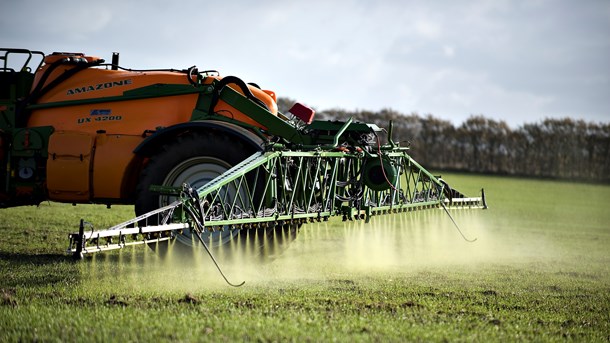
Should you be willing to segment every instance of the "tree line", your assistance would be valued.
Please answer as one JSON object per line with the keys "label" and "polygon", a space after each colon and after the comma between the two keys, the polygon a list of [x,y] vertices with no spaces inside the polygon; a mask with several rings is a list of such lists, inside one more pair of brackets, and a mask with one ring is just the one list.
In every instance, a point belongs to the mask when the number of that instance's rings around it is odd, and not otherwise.
{"label": "tree line", "polygon": [[[387,129],[389,121],[393,122],[393,140],[410,147],[410,155],[427,168],[470,172],[594,181],[610,182],[610,123],[596,123],[568,118],[556,119],[548,118],[536,123],[526,123],[514,129],[510,128],[505,121],[487,118],[481,115],[473,115],[457,127],[449,121],[437,118],[432,115],[421,116],[415,113],[406,115],[390,109],[384,109],[376,112],[370,111],[348,111],[341,109],[331,109],[315,113],[317,120],[346,120],[351,117],[358,121],[375,124]],[[287,112],[293,102],[289,99],[279,99],[278,104],[281,112]]]}

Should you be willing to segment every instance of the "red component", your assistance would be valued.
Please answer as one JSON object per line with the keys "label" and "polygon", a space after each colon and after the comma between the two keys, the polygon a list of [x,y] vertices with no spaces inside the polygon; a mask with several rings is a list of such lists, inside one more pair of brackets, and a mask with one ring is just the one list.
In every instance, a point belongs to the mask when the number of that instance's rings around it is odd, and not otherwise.
{"label": "red component", "polygon": [[29,148],[30,142],[30,132],[31,131],[27,130],[25,132],[24,143],[23,141],[24,148]]}
{"label": "red component", "polygon": [[300,103],[295,103],[289,111],[290,113],[300,119],[307,124],[309,124],[312,122],[315,112],[314,110]]}

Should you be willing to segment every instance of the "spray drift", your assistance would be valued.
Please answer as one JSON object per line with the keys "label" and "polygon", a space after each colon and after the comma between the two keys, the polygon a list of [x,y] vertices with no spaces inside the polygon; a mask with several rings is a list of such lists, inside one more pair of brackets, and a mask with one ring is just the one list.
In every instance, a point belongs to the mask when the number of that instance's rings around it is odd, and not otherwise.
{"label": "spray drift", "polygon": [[[269,143],[262,152],[258,152],[196,190],[185,183],[181,188],[158,187],[154,189],[174,201],[170,204],[104,230],[97,231],[81,222],[80,232],[71,234],[68,252],[79,259],[85,254],[121,248],[136,244],[152,244],[161,246],[168,241],[188,242],[199,241],[217,266],[213,253],[214,249],[236,241],[247,246],[252,250],[273,248],[251,240],[247,237],[273,236],[282,243],[289,243],[304,223],[324,221],[333,216],[339,216],[346,220],[362,220],[367,223],[372,216],[417,211],[425,209],[442,208],[465,240],[471,241],[464,236],[450,213],[450,209],[487,208],[483,189],[480,197],[467,197],[451,187],[439,177],[433,175],[407,155],[408,148],[400,147],[387,136],[390,143],[382,146],[379,142],[376,126],[358,126],[351,129],[351,120],[337,127],[336,123],[329,127],[334,129],[333,144],[322,146],[301,146],[298,150],[293,147],[276,143]],[[346,139],[355,132],[359,134],[360,140]]]}

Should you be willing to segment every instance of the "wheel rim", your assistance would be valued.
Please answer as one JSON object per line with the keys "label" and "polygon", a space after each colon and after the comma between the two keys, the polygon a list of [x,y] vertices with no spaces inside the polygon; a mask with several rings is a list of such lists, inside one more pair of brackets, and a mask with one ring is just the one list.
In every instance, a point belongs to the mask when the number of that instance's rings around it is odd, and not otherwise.
{"label": "wheel rim", "polygon": [[[197,189],[206,184],[226,171],[232,166],[222,160],[213,157],[205,156],[200,157],[195,157],[181,162],[170,171],[163,182],[164,186],[180,187],[185,183],[189,184],[192,188]],[[203,232],[202,237],[209,247],[217,247],[229,243],[238,233],[237,229],[231,230],[226,226],[222,230],[213,232]],[[176,235],[176,240],[181,244],[192,247],[200,244],[199,239],[193,239],[192,233],[190,229],[184,229],[181,234]],[[169,204],[177,199],[175,196],[161,195],[159,198],[159,206],[161,207]],[[230,188],[228,198],[233,199],[237,193],[236,188]]]}

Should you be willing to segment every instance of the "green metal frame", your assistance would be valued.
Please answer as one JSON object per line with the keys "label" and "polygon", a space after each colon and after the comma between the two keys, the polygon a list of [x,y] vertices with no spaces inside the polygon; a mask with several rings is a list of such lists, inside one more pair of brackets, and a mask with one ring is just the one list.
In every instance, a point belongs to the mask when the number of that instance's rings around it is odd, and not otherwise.
{"label": "green metal frame", "polygon": [[[329,150],[301,151],[274,150],[275,145],[269,145],[266,152],[258,152],[197,190],[189,189],[188,184],[180,191],[180,199],[165,207],[148,213],[105,230],[70,234],[69,253],[77,255],[111,249],[118,249],[132,244],[145,243],[170,237],[178,230],[199,227],[209,231],[260,228],[271,228],[279,224],[290,223],[302,223],[325,220],[333,216],[340,216],[345,220],[368,220],[375,215],[443,207],[474,208],[486,208],[483,197],[451,199],[446,198],[443,183],[413,160],[406,152],[399,149],[379,154],[360,152],[356,153]],[[381,157],[389,159],[398,172],[395,180],[386,180],[393,185],[382,191],[376,191],[367,186],[362,176],[363,167],[367,162]],[[144,224],[153,217],[159,225],[149,226]],[[111,239],[119,236],[119,241],[113,243]]]}
{"label": "green metal frame", "polygon": [[264,154],[258,153],[198,190],[198,195],[206,204],[203,214],[205,227],[219,229],[227,225],[250,225],[254,223],[308,219],[320,219],[340,214],[346,219],[369,219],[372,215],[394,210],[401,211],[416,208],[437,207],[444,199],[442,183],[403,152],[396,152],[384,155],[399,169],[397,180],[389,180],[394,186],[382,191],[374,191],[364,183],[362,176],[363,167],[370,159],[380,158],[376,153],[366,157],[361,153],[349,153],[338,151],[271,151]]}

